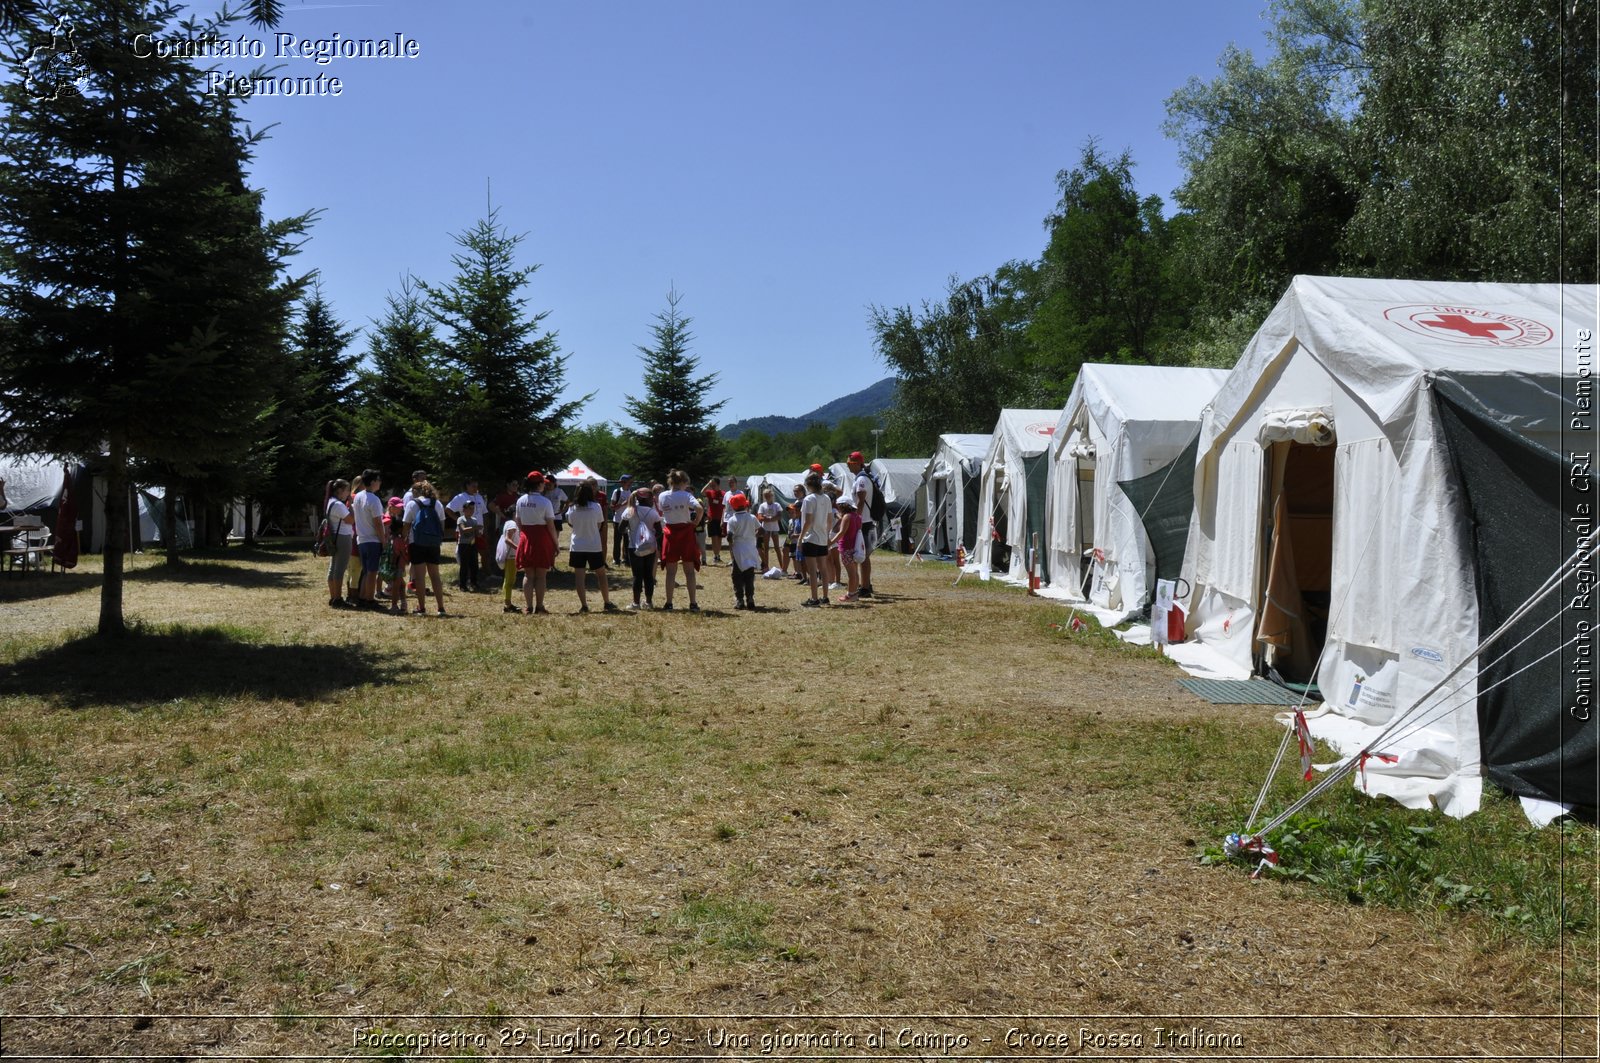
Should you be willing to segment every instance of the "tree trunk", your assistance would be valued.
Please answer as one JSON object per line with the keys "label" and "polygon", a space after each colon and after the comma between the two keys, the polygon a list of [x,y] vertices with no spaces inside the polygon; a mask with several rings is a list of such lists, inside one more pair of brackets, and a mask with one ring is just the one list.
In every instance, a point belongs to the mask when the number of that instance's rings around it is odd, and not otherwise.
{"label": "tree trunk", "polygon": [[175,481],[169,480],[165,485],[165,496],[163,510],[163,526],[162,533],[165,549],[165,565],[169,568],[175,568],[181,565],[181,560],[178,543],[176,505],[178,493]]}
{"label": "tree trunk", "polygon": [[243,509],[244,513],[244,527],[243,538],[245,547],[253,549],[256,545],[256,522],[254,518],[254,500],[252,496],[247,495],[244,499]]}
{"label": "tree trunk", "polygon": [[109,446],[109,457],[106,474],[104,575],[103,579],[98,634],[102,637],[124,637],[127,633],[123,615],[124,563],[130,530],[128,513],[129,487],[127,464],[127,445],[120,433],[113,431]]}

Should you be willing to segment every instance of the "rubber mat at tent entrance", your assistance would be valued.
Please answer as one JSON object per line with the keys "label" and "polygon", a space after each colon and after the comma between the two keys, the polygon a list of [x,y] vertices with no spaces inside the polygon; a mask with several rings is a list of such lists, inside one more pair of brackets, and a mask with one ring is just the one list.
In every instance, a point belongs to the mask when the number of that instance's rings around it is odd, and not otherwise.
{"label": "rubber mat at tent entrance", "polygon": [[1304,695],[1263,680],[1222,680],[1199,678],[1186,678],[1175,681],[1181,686],[1197,696],[1214,704],[1267,705],[1293,706],[1301,704]]}

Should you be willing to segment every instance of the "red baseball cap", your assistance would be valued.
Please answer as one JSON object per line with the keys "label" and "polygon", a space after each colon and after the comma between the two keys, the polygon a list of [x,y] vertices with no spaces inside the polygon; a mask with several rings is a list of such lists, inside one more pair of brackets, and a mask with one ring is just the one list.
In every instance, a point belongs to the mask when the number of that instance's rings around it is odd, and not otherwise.
{"label": "red baseball cap", "polygon": [[848,463],[864,464],[864,458],[862,452],[856,451],[849,454]]}

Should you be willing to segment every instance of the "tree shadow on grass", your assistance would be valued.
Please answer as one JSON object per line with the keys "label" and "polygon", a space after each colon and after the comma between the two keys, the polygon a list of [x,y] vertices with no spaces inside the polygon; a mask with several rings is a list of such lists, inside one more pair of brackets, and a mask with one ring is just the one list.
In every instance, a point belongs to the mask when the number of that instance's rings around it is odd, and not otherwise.
{"label": "tree shadow on grass", "polygon": [[185,561],[177,566],[161,565],[129,571],[125,577],[129,582],[146,583],[175,583],[200,586],[228,586],[249,589],[283,589],[304,584],[305,574],[300,569],[285,567],[285,558],[269,556],[264,563],[280,566],[272,568],[257,565],[223,564],[212,561]]}
{"label": "tree shadow on grass", "polygon": [[102,577],[98,572],[46,571],[0,574],[0,605],[38,600],[72,594],[99,586]]}
{"label": "tree shadow on grass", "polygon": [[186,699],[206,700],[235,697],[302,702],[323,699],[364,685],[394,683],[415,670],[396,654],[377,652],[359,645],[286,645],[253,643],[219,627],[188,628],[174,625],[144,628],[123,639],[103,639],[90,634],[0,667],[0,697],[33,696],[71,709],[98,706],[141,708]]}

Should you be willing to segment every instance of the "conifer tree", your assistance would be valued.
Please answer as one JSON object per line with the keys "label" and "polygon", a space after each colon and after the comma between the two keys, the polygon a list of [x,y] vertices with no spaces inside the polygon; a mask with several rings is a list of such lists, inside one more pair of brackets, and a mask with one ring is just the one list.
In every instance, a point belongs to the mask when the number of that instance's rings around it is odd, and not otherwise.
{"label": "conifer tree", "polygon": [[254,144],[228,100],[204,96],[200,74],[185,60],[138,54],[132,43],[137,34],[190,36],[225,29],[223,21],[177,27],[177,6],[150,0],[62,0],[51,7],[72,31],[48,33],[42,43],[25,23],[9,37],[11,77],[0,87],[0,374],[15,401],[0,402],[0,448],[95,459],[107,477],[106,550],[99,633],[123,635],[123,557],[128,543],[127,502],[130,473],[137,461],[182,473],[239,460],[249,451],[272,396],[274,357],[293,287],[280,272],[306,217],[264,226],[259,195],[244,184],[244,165]]}
{"label": "conifer tree", "polygon": [[368,334],[367,366],[358,373],[356,422],[351,469],[357,466],[379,468],[386,483],[403,483],[411,470],[437,463],[426,449],[425,417],[432,412],[431,366],[437,355],[437,340],[414,278],[403,277],[399,291],[388,294],[386,311]]}
{"label": "conifer tree", "polygon": [[693,337],[688,328],[692,320],[679,314],[680,293],[673,289],[667,295],[667,309],[656,314],[656,323],[649,327],[654,344],[638,347],[644,363],[644,397],[626,396],[625,408],[639,427],[623,429],[630,444],[637,475],[663,480],[670,469],[683,468],[693,477],[706,478],[721,472],[725,451],[712,418],[725,402],[709,403],[707,399],[719,378],[713,373],[696,377],[700,360],[689,353]]}
{"label": "conifer tree", "polygon": [[432,361],[431,409],[423,413],[423,438],[437,468],[430,470],[448,483],[474,477],[485,483],[497,483],[537,466],[548,467],[567,459],[560,451],[568,423],[584,399],[562,402],[566,363],[553,332],[538,331],[549,311],[529,314],[523,291],[539,265],[517,266],[515,257],[523,236],[510,234],[498,221],[498,210],[494,210],[456,239],[461,250],[452,257],[456,278],[441,287],[421,282],[428,314],[440,329]]}

